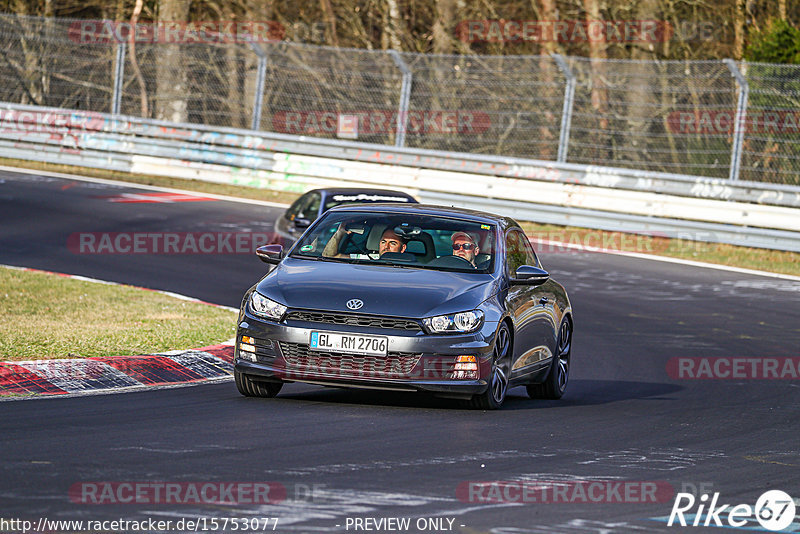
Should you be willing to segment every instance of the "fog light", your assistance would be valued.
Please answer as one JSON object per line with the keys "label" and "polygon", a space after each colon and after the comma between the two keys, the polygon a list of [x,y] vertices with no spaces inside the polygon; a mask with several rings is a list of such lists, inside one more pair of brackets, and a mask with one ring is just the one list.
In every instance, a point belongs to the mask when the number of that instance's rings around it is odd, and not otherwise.
{"label": "fog light", "polygon": [[478,369],[477,358],[473,355],[461,355],[457,357],[452,374],[452,379],[459,380],[466,380],[464,379],[474,380],[478,378]]}
{"label": "fog light", "polygon": [[454,371],[452,374],[452,379],[457,380],[477,380],[477,371]]}
{"label": "fog light", "polygon": [[477,361],[475,356],[467,355],[457,356],[457,362],[454,368],[455,370],[470,371],[477,371],[478,369]]}

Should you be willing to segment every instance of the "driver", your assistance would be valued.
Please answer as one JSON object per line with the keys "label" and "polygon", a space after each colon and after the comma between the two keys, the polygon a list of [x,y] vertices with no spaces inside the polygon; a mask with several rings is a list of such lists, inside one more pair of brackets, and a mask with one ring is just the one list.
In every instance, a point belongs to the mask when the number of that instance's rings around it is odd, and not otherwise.
{"label": "driver", "polygon": [[477,237],[466,232],[459,231],[452,234],[451,238],[452,242],[453,255],[463,258],[475,267],[475,258],[479,253],[479,249],[477,243]]}
{"label": "driver", "polygon": [[387,252],[403,253],[406,249],[406,240],[396,234],[392,228],[387,228],[383,233],[379,245],[379,254],[382,255]]}
{"label": "driver", "polygon": [[[379,256],[387,252],[405,252],[406,248],[406,240],[402,237],[396,234],[392,228],[387,228],[383,233],[379,245]],[[351,257],[347,254],[337,254],[342,239],[345,235],[351,233],[342,224],[327,243],[322,253],[322,257],[331,257],[346,258]]]}

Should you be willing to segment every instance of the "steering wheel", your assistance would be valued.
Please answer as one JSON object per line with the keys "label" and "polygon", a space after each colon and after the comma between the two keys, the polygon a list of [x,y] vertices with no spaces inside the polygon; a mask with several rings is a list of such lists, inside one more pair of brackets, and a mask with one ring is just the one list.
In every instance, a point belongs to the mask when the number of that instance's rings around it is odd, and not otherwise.
{"label": "steering wheel", "polygon": [[430,261],[427,265],[432,266],[436,266],[450,268],[466,269],[465,268],[475,269],[475,266],[469,261],[462,257],[454,255],[445,255]]}
{"label": "steering wheel", "polygon": [[453,254],[452,258],[456,259],[462,263],[474,268],[474,265],[468,260],[460,256],[454,255]]}
{"label": "steering wheel", "polygon": [[342,240],[340,244],[339,249],[341,251],[345,250],[348,245],[352,243],[352,245],[356,248],[357,252],[368,256],[369,252],[366,248],[366,244],[360,244],[352,240],[353,233],[346,233]]}

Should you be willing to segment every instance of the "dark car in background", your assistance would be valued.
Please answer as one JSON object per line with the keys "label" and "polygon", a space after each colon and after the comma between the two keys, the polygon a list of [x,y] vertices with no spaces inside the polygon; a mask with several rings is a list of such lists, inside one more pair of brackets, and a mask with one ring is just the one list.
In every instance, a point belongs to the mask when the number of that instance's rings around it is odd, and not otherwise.
{"label": "dark car in background", "polygon": [[414,197],[402,191],[368,188],[325,188],[308,191],[295,201],[276,221],[275,229],[283,244],[287,246],[296,241],[311,224],[323,213],[331,208],[342,204],[351,203],[367,204],[376,203],[399,203],[404,204],[419,203]]}
{"label": "dark car in background", "polygon": [[[493,409],[501,407],[509,387],[524,384],[530,397],[557,399],[563,395],[569,378],[573,325],[572,310],[566,290],[546,273],[521,227],[512,219],[480,212],[435,206],[378,204],[369,206],[351,205],[332,208],[316,221],[286,255],[281,244],[259,247],[258,256],[275,267],[245,294],[238,319],[234,371],[237,388],[244,396],[275,397],[285,382],[299,382],[330,386],[429,392],[438,396],[468,400],[474,408]],[[384,244],[390,239],[402,243],[392,251],[387,251]]]}

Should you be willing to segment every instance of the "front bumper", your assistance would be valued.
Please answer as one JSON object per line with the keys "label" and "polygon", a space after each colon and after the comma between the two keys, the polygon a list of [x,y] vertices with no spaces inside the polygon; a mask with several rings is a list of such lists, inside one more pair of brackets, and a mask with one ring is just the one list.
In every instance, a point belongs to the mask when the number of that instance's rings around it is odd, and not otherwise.
{"label": "front bumper", "polygon": [[[235,366],[237,371],[265,381],[299,382],[328,386],[407,391],[422,391],[450,397],[468,397],[486,391],[491,370],[492,342],[498,323],[485,322],[477,332],[466,334],[430,335],[425,333],[335,324],[305,323],[295,321],[276,323],[263,320],[244,312],[240,321],[236,339]],[[309,340],[312,331],[351,333],[387,336],[388,356],[362,356],[336,352],[309,351]],[[457,356],[475,356],[478,364],[477,375],[464,378],[455,369]],[[255,353],[240,350],[242,335],[255,339]]]}

